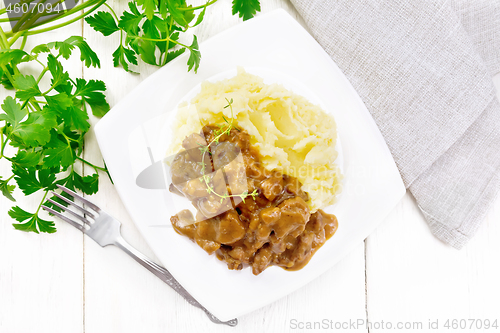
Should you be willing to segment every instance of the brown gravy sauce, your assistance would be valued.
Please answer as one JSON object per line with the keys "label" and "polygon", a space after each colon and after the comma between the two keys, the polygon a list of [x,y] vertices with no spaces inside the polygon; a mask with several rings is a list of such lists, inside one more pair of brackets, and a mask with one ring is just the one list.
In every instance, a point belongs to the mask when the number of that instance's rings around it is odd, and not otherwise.
{"label": "brown gravy sauce", "polygon": [[232,194],[251,193],[256,189],[258,194],[253,199],[250,195],[243,201],[240,197],[222,198],[207,190],[207,185],[202,179],[202,147],[215,138],[216,126],[204,126],[202,135],[195,133],[187,137],[183,142],[184,150],[176,155],[171,166],[172,183],[169,187],[171,191],[187,197],[197,209],[196,220],[187,209],[171,217],[171,222],[176,232],[189,238],[210,254],[215,253],[218,259],[227,263],[229,269],[239,270],[246,266],[251,266],[253,274],[257,275],[273,264],[288,270],[298,270],[305,266],[317,250],[336,232],[338,225],[336,217],[321,210],[311,214],[307,204],[308,196],[301,188],[302,184],[295,178],[276,171],[269,172],[261,165],[259,151],[250,145],[250,136],[244,131],[232,129],[229,135],[225,134],[216,143],[210,144],[210,153],[205,154],[206,173],[209,177],[211,188],[218,194]]}

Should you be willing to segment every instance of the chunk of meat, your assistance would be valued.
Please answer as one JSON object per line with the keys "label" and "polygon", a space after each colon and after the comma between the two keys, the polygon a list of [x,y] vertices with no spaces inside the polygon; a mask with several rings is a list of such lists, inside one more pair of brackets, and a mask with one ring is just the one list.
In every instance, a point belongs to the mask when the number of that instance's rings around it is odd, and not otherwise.
{"label": "chunk of meat", "polygon": [[[205,173],[207,178],[202,178],[201,167],[198,158],[200,145],[213,141],[219,128],[214,126],[205,126],[202,131],[203,135],[195,134],[188,136],[182,144],[186,150],[176,156],[171,168],[173,183],[178,191],[191,200],[197,211],[195,220],[189,211],[182,211],[171,218],[172,224],[177,232],[188,237],[209,253],[215,253],[218,259],[224,261],[230,269],[241,269],[245,266],[251,266],[253,274],[258,275],[271,265],[276,265],[288,270],[296,270],[306,265],[314,254],[335,232],[338,224],[336,217],[319,210],[311,214],[307,204],[308,196],[301,188],[301,184],[296,178],[283,174],[277,170],[269,171],[262,166],[259,153],[250,143],[250,136],[246,132],[233,129],[219,138],[218,142],[210,146],[210,153],[206,153],[207,158],[213,156],[213,170],[211,160],[207,161]],[[256,196],[245,196],[255,190]]]}
{"label": "chunk of meat", "polygon": [[258,250],[253,261],[252,268],[252,272],[255,276],[256,275],[260,274],[262,271],[268,267],[272,260],[274,255],[272,251],[270,246],[266,245],[268,246],[264,246]]}
{"label": "chunk of meat", "polygon": [[264,195],[269,201],[273,201],[283,190],[284,183],[282,174],[278,172],[274,172],[271,177],[268,178],[262,182],[260,186]]}
{"label": "chunk of meat", "polygon": [[234,243],[241,239],[245,236],[246,231],[242,223],[239,218],[238,214],[233,210],[232,210],[225,213],[220,217],[220,221],[218,226],[218,230],[217,241],[221,243],[226,245]]}
{"label": "chunk of meat", "polygon": [[215,146],[212,150],[212,154],[214,169],[218,170],[229,164],[234,160],[235,160],[240,153],[239,147],[233,143],[227,142],[221,142]]}
{"label": "chunk of meat", "polygon": [[200,149],[202,147],[206,147],[207,143],[205,139],[202,135],[195,133],[193,133],[185,138],[182,143],[182,146],[186,151],[193,161],[197,162],[201,162],[203,153]]}
{"label": "chunk of meat", "polygon": [[281,218],[273,225],[273,229],[275,233],[278,238],[282,238],[289,234],[297,236],[304,230],[306,224],[309,220],[310,215],[309,208],[306,203],[303,199],[299,197],[294,197],[296,198],[286,200],[281,204],[278,207],[281,213]]}
{"label": "chunk of meat", "polygon": [[187,152],[184,151],[177,154],[174,158],[172,162],[170,170],[172,179],[172,183],[175,185],[182,184],[190,180],[195,179],[201,177],[202,173],[202,166],[197,163],[198,162],[193,161]]}

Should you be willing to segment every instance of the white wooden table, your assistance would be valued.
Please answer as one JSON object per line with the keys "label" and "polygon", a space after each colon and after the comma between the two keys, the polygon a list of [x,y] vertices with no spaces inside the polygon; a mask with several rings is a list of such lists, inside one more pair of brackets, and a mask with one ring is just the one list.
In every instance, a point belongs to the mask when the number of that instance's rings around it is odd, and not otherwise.
{"label": "white wooden table", "polygon": [[[487,330],[469,329],[470,321],[465,329],[443,329],[447,319],[479,319],[500,320],[500,197],[474,238],[461,252],[445,245],[432,236],[412,196],[408,193],[395,209],[374,232],[349,255],[329,271],[303,288],[272,304],[240,318],[237,328],[213,325],[199,309],[191,306],[165,284],[116,248],[110,247],[104,249],[64,222],[57,221],[58,232],[53,235],[25,233],[14,230],[7,212],[12,203],[2,197],[0,203],[0,333],[27,332],[67,333],[136,332],[247,332],[332,331],[383,332],[391,325],[394,331],[499,332],[500,328]],[[73,77],[82,75],[87,79],[101,79],[106,82],[108,100],[112,106],[158,68],[141,64],[140,75],[132,75],[112,66],[111,55],[118,42],[118,36],[104,37],[80,21],[63,30],[39,35],[29,41],[27,47],[43,42],[64,39],[71,35],[83,35],[101,59],[101,69],[86,69],[77,61],[66,62],[65,66]],[[100,191],[90,199],[123,222],[123,236],[148,256],[155,258],[129,217],[108,179],[103,174],[100,184]],[[231,0],[220,0],[207,11],[204,22],[197,29],[198,39],[202,41],[240,22],[238,18],[231,15]],[[288,0],[262,0],[262,13],[282,7],[303,23]],[[86,158],[100,165],[102,161],[95,137],[89,132],[84,153]],[[40,198],[25,199],[17,189],[18,204],[31,210]],[[108,4],[122,12],[127,1],[109,0]],[[0,164],[0,174],[9,174],[8,164]],[[438,319],[439,330],[429,328],[429,321],[435,324]],[[315,322],[320,322],[318,329],[306,329]],[[352,325],[369,320],[371,325]],[[500,76],[496,76],[496,86],[500,89]],[[1,88],[2,101],[8,92]]]}

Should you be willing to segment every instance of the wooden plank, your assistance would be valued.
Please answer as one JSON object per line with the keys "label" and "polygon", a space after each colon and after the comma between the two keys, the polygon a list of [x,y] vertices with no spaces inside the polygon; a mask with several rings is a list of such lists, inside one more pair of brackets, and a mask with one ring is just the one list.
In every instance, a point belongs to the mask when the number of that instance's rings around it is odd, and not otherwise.
{"label": "wooden plank", "polygon": [[[6,214],[13,204],[1,195],[0,202],[0,332],[62,332],[83,332],[83,234],[61,220],[56,221],[57,232],[53,234],[42,234],[26,233],[15,230],[12,226],[13,220]],[[37,44],[63,39],[73,35],[81,35],[81,22],[64,28],[64,32],[50,32],[28,38],[27,51]],[[15,197],[19,200],[15,203],[27,211],[34,212],[43,196],[36,194],[29,198],[25,198],[19,189],[15,189]],[[78,55],[67,61],[63,61],[64,69],[68,71],[71,77],[80,77],[82,65]],[[12,173],[9,164],[3,161],[0,165],[0,175],[9,177]],[[36,64],[31,64],[27,67],[23,65],[27,72],[38,73],[41,68]],[[2,87],[0,91],[0,100],[4,100],[8,92]],[[8,156],[16,153],[10,148]],[[42,218],[50,219],[44,212]],[[49,76],[41,82],[48,82]]]}
{"label": "wooden plank", "polygon": [[[85,329],[86,333],[101,332],[162,332],[166,331],[181,332],[205,331],[205,332],[265,330],[277,332],[290,330],[291,320],[304,321],[312,321],[325,319],[342,321],[365,316],[364,261],[364,248],[362,244],[349,256],[323,276],[296,292],[268,306],[240,318],[240,323],[236,329],[212,324],[202,311],[191,306],[167,286],[116,248],[103,249],[88,239],[85,242]],[[107,95],[112,106],[141,81],[158,68],[141,65],[140,75],[132,75],[111,66],[111,55],[118,44],[118,35],[114,36],[114,43],[110,37],[105,38],[85,26],[84,35],[92,46],[99,45],[98,53],[102,61],[102,70],[84,69],[85,79],[105,78],[108,89]],[[105,178],[101,177],[100,192],[90,198],[124,223],[122,230],[125,239],[148,256],[155,258],[153,254],[133,224],[121,203],[113,187]],[[198,27],[196,32],[200,42],[242,21],[231,15],[231,0],[220,0],[207,11],[204,22]],[[90,133],[86,142],[85,157],[98,165],[102,165],[100,153],[92,133]],[[262,12],[283,7],[295,17],[299,17],[287,0],[267,0],[262,2]],[[125,3],[115,1],[108,3],[119,12],[124,9]],[[200,0],[192,3],[200,4],[205,2]]]}
{"label": "wooden plank", "polygon": [[[85,241],[85,332],[155,332],[166,331],[169,322],[175,320],[175,309],[191,308],[174,291],[124,253],[114,247],[102,248],[87,237]],[[84,69],[84,79],[100,79],[105,81],[107,88],[107,98],[111,106],[115,105],[119,100],[158,68],[140,63],[139,75],[127,73],[121,68],[114,68],[111,55],[119,44],[119,34],[105,37],[84,24],[84,37],[96,50],[101,60],[101,69]],[[114,187],[104,174],[100,175],[99,193],[90,197],[90,199],[122,222],[122,236],[140,251],[151,258],[156,259],[154,255],[134,225],[122,204]],[[102,166],[103,162],[92,130],[86,138],[85,158],[95,164]],[[127,2],[114,0],[107,3],[119,14],[127,8]],[[93,172],[90,168],[85,168],[86,174]],[[98,121],[91,116],[93,124]]]}

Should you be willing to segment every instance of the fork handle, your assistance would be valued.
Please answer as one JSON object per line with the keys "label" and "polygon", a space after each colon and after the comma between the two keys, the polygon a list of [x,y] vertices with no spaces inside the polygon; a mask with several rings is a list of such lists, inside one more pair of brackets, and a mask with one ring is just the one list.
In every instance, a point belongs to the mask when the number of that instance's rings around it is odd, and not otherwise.
{"label": "fork handle", "polygon": [[171,274],[168,270],[152,261],[125,241],[120,235],[116,240],[114,244],[132,257],[140,264],[151,272],[167,284],[186,300],[190,304],[203,310],[212,322],[219,324],[223,324],[234,327],[239,323],[236,318],[225,322],[220,320],[213,315],[186,291]]}

